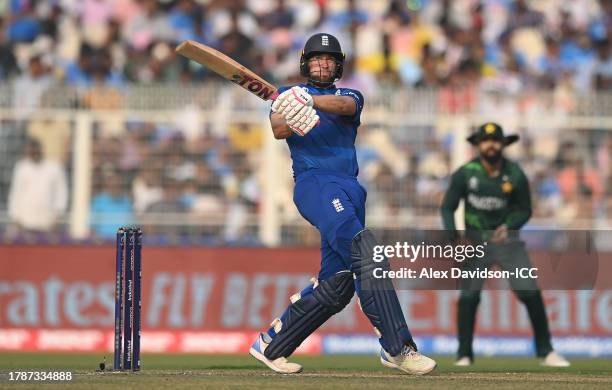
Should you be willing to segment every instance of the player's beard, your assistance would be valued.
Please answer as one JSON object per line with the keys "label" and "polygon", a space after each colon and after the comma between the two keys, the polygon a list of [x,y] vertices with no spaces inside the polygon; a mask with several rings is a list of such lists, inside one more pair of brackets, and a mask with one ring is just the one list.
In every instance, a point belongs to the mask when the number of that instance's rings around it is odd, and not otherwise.
{"label": "player's beard", "polygon": [[324,70],[320,63],[318,69],[319,70],[314,70],[310,72],[310,80],[316,84],[323,86],[330,86],[335,80],[334,76],[335,74],[335,70],[327,69]]}
{"label": "player's beard", "polygon": [[330,71],[320,72],[316,72],[316,71],[310,73],[310,79],[322,84],[330,84],[334,82],[334,75]]}
{"label": "player's beard", "polygon": [[490,164],[494,165],[500,161],[502,157],[502,150],[500,149],[498,150],[494,148],[487,148],[482,154],[481,152],[481,157]]}
{"label": "player's beard", "polygon": [[311,78],[317,81],[324,82],[332,82],[333,80],[333,73],[328,70],[324,71],[320,69],[317,73],[317,71],[311,72]]}

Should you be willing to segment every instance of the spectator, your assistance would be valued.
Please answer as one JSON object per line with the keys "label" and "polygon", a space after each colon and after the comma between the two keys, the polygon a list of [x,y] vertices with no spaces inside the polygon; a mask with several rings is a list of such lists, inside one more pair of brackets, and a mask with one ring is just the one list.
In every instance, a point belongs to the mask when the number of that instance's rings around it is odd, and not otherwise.
{"label": "spectator", "polygon": [[14,42],[33,42],[41,30],[41,24],[34,11],[34,8],[32,2],[26,1],[20,2],[12,1],[10,6],[12,15],[8,25],[7,31],[9,39]]}
{"label": "spectator", "polygon": [[226,196],[229,202],[226,218],[224,233],[224,241],[231,243],[247,242],[254,239],[248,235],[247,227],[248,225],[248,215],[254,212],[259,198],[259,188],[256,177],[249,167],[245,158],[241,157],[235,161],[234,174],[226,181],[225,186]]}
{"label": "spectator", "polygon": [[80,6],[80,18],[83,25],[90,26],[105,25],[112,19],[112,4],[110,1],[100,0],[82,0],[82,4]]}
{"label": "spectator", "polygon": [[68,84],[86,87],[104,84],[115,87],[123,85],[123,75],[120,74],[113,70],[112,57],[107,48],[101,49],[97,49],[87,45],[82,45],[79,55],[78,61],[67,64],[65,77]]}
{"label": "spectator", "polygon": [[55,229],[66,210],[68,201],[68,191],[65,173],[63,169],[57,161],[49,160],[43,156],[41,147],[38,141],[30,139],[27,144],[24,158],[15,165],[8,200],[8,213],[11,220],[19,230],[38,232],[49,232]]}
{"label": "spectator", "polygon": [[287,8],[286,0],[278,0],[276,9],[269,13],[265,15],[261,18],[261,23],[263,27],[269,30],[276,29],[290,29],[293,25],[295,20],[292,9]]}
{"label": "spectator", "polygon": [[560,58],[560,48],[559,43],[554,37],[546,37],[546,47],[544,52],[537,62],[537,67],[541,82],[541,85],[547,87],[553,87],[555,83],[567,70],[562,62]]}
{"label": "spectator", "polygon": [[516,0],[513,5],[513,9],[509,16],[509,22],[508,29],[512,31],[519,28],[530,27],[541,27],[543,20],[543,16],[541,13],[530,8],[527,0]]}
{"label": "spectator", "polygon": [[205,162],[201,161],[196,165],[196,177],[193,184],[196,195],[192,201],[190,211],[198,215],[207,216],[213,215],[218,216],[225,212],[225,207],[223,199],[224,191],[219,179],[212,171]]}
{"label": "spectator", "polygon": [[61,7],[57,4],[45,4],[45,12],[42,12],[43,15],[40,18],[40,35],[48,37],[55,41],[58,39],[58,33],[59,27],[62,21],[61,19],[63,15]]}
{"label": "spectator", "polygon": [[246,152],[252,150],[260,150],[263,144],[264,132],[261,127],[249,125],[248,123],[240,123],[229,128],[228,133],[228,138],[232,149],[238,152]]}
{"label": "spectator", "polygon": [[164,13],[160,7],[160,3],[156,0],[142,0],[142,9],[124,27],[124,36],[130,46],[138,51],[144,51],[154,43],[162,41],[167,42],[175,41],[176,33],[172,28],[168,15]]}
{"label": "spectator", "polygon": [[223,190],[222,185],[221,187],[220,179],[213,171],[204,161],[200,161],[196,166],[196,171],[195,184],[197,193],[202,194],[209,194],[218,195],[222,194]]}
{"label": "spectator", "polygon": [[164,192],[159,177],[154,168],[156,167],[152,162],[143,165],[144,167],[137,176],[133,182],[132,188],[134,203],[134,208],[135,212],[141,214],[145,212],[151,205],[161,201],[163,198]]}
{"label": "spectator", "polygon": [[606,39],[598,42],[596,46],[597,56],[594,67],[594,85],[595,89],[603,91],[609,91],[612,87],[612,57],[611,52],[612,40]]}
{"label": "spectator", "polygon": [[14,107],[21,113],[20,117],[24,118],[28,117],[41,105],[43,96],[53,84],[53,80],[48,73],[48,69],[43,63],[41,57],[33,56],[29,61],[27,72],[16,79],[14,87],[15,94],[14,99]]}
{"label": "spectator", "polygon": [[[0,28],[0,80],[6,80],[11,78],[18,74],[18,68],[15,56],[13,50],[12,43],[6,39],[6,35],[4,29]],[[0,27],[4,25],[2,18],[0,18]]]}
{"label": "spectator", "polygon": [[165,155],[165,164],[164,175],[180,182],[194,178],[196,174],[196,164],[191,159],[187,150],[185,138],[180,132],[173,134],[168,143],[164,148],[163,152]]}
{"label": "spectator", "polygon": [[192,211],[194,205],[196,201],[198,196],[195,181],[196,180],[190,179],[184,181],[183,186],[183,190],[179,198],[180,202],[182,203],[186,210]]}
{"label": "spectator", "polygon": [[42,148],[43,154],[46,159],[55,161],[63,165],[68,162],[71,132],[71,125],[67,119],[59,118],[55,119],[48,117],[41,116],[41,118],[34,116],[27,126],[27,135],[38,140]]}
{"label": "spectator", "polygon": [[534,186],[538,207],[535,208],[536,217],[543,217],[547,218],[554,217],[555,211],[560,209],[563,205],[563,201],[560,188],[554,171],[550,172],[540,171],[535,176],[533,181],[535,185]]}
{"label": "spectator", "polygon": [[[181,236],[185,234],[186,230],[183,223],[185,219],[183,215],[187,213],[188,209],[181,199],[182,193],[182,183],[172,178],[167,178],[163,180],[163,198],[147,207],[146,213],[154,218],[158,222],[153,226],[149,227],[149,231],[154,235],[165,236],[166,238],[171,237]],[[163,221],[159,218],[163,217]]]}
{"label": "spectator", "polygon": [[184,213],[188,211],[181,199],[182,193],[182,183],[172,178],[166,178],[163,182],[162,186],[163,190],[163,198],[157,201],[148,206],[146,210],[147,213],[158,213],[162,214],[167,213],[171,214]]}
{"label": "spectator", "polygon": [[211,168],[215,175],[219,176],[223,180],[229,177],[232,173],[232,169],[230,160],[232,159],[231,153],[232,151],[226,141],[222,140],[215,149],[211,149],[206,156],[206,161],[210,168]]}
{"label": "spectator", "polygon": [[249,68],[253,68],[254,62],[253,41],[239,29],[239,14],[236,12],[230,12],[230,30],[220,38],[219,48],[222,51],[240,63]]}
{"label": "spectator", "polygon": [[347,0],[346,8],[330,15],[329,18],[329,22],[337,26],[341,29],[346,30],[350,29],[353,23],[360,24],[366,23],[369,16],[367,12],[357,7],[356,0]]}
{"label": "spectator", "polygon": [[115,239],[117,228],[133,222],[133,206],[132,202],[126,193],[126,189],[121,176],[115,172],[106,172],[104,176],[102,190],[93,197],[91,209],[92,217],[92,228],[95,237],[105,240],[111,240]]}
{"label": "spectator", "polygon": [[204,11],[202,8],[197,6],[194,0],[179,0],[174,8],[169,12],[169,21],[171,26],[176,33],[177,41],[192,40],[197,40],[200,28],[198,25],[201,21]]}
{"label": "spectator", "polygon": [[576,158],[571,160],[567,161],[567,165],[563,169],[559,171],[557,178],[564,201],[577,205],[578,209],[582,206],[588,206],[579,201],[586,198],[589,202],[588,208],[595,211],[599,202],[602,198],[604,190],[602,181],[597,172],[593,169],[587,166],[586,162],[580,158]]}

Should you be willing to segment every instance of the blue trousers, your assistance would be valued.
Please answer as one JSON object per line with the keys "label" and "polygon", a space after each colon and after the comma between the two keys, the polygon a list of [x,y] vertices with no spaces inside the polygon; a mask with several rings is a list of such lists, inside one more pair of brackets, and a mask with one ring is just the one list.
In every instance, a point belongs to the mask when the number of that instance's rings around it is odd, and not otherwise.
{"label": "blue trousers", "polygon": [[[356,291],[361,300],[363,311],[378,331],[381,344],[385,350],[393,355],[400,353],[405,344],[416,347],[406,324],[396,294],[389,291],[375,293],[371,291],[360,290],[360,283],[355,283],[354,288],[344,288],[330,281],[346,281],[346,276],[353,282],[353,269],[365,261],[359,253],[351,260],[351,249],[354,237],[364,230],[366,191],[358,182],[356,178],[322,170],[311,170],[299,175],[296,181],[294,192],[294,202],[302,216],[319,230],[321,237],[321,266],[318,277],[319,290],[315,290],[317,283],[313,283],[291,298],[291,304],[280,317],[274,320],[267,332],[273,351],[270,356],[275,357],[281,352],[287,358],[304,339],[330,317],[346,306]],[[374,242],[372,234],[366,231],[366,236],[359,236],[368,246]],[[325,297],[314,297],[320,290]],[[283,334],[279,339],[274,338],[279,334]]]}
{"label": "blue trousers", "polygon": [[321,266],[318,279],[323,281],[338,272],[350,269],[350,250],[353,237],[360,231],[364,229],[365,223],[365,204],[367,195],[365,190],[354,177],[324,170],[310,170],[299,175],[295,184],[293,200],[302,216],[319,230],[321,238]]}

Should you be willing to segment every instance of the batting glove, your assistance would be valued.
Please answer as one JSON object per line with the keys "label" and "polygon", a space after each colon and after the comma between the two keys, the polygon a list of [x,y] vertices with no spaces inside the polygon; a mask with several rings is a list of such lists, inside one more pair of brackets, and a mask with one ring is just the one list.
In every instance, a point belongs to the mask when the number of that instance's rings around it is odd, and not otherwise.
{"label": "batting glove", "polygon": [[300,111],[300,113],[286,120],[287,124],[292,131],[301,136],[305,136],[313,128],[319,123],[319,117],[316,112],[312,107],[307,107],[307,109]]}
{"label": "batting glove", "polygon": [[272,106],[272,111],[286,117],[289,115],[293,115],[305,107],[314,107],[314,102],[312,97],[305,88],[294,86],[281,94],[276,98]]}
{"label": "batting glove", "polygon": [[288,97],[293,94],[292,93],[291,89],[289,89],[278,95],[271,106],[272,112],[276,113],[280,113],[282,106],[284,109],[289,102]]}

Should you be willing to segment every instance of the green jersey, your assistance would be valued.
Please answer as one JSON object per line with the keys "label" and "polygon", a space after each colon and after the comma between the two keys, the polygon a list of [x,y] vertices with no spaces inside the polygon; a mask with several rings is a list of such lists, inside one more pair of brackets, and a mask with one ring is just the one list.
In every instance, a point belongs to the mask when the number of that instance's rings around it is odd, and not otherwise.
{"label": "green jersey", "polygon": [[444,197],[441,209],[444,227],[448,231],[456,231],[454,220],[454,212],[462,198],[465,202],[465,224],[468,231],[482,231],[494,230],[502,224],[506,224],[509,230],[519,230],[529,219],[532,213],[528,180],[518,164],[504,158],[501,167],[499,174],[493,177],[487,173],[479,158],[475,158],[461,167],[452,175],[449,187]]}

